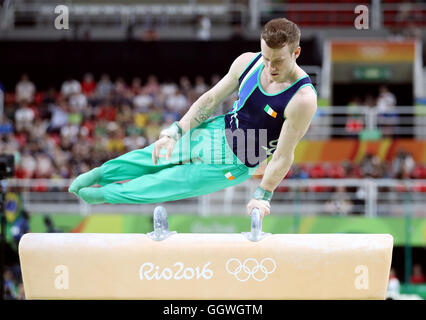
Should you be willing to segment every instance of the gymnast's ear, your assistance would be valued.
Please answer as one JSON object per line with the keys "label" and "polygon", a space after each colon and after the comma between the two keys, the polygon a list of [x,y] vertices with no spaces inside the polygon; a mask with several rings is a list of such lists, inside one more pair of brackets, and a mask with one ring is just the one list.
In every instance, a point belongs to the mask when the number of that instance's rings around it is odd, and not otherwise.
{"label": "gymnast's ear", "polygon": [[301,51],[301,47],[299,45],[294,49],[293,54],[294,59],[297,59],[300,55]]}

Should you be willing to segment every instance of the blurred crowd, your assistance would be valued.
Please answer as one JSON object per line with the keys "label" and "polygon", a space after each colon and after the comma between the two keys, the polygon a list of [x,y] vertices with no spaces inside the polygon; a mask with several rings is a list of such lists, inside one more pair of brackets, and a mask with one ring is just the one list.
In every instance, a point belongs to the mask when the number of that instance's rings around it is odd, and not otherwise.
{"label": "blurred crowd", "polygon": [[[402,293],[401,282],[398,273],[400,273],[396,268],[392,267],[389,274],[389,278],[386,296],[386,300],[401,300],[400,295]],[[422,265],[416,262],[413,266],[409,283],[413,285],[421,285],[426,283],[426,279],[423,270]]]}
{"label": "blurred crowd", "polygon": [[[14,224],[11,229],[12,240],[6,243],[5,250],[5,268],[3,276],[4,276],[4,300],[24,300],[26,299],[24,290],[22,274],[18,253],[18,245],[20,240],[24,234],[31,232],[30,227],[30,213],[24,209],[21,216]],[[45,215],[43,219],[46,233],[59,233],[63,231],[55,226],[49,215]]]}
{"label": "blurred crowd", "polygon": [[357,95],[353,96],[347,106],[349,116],[348,116],[345,124],[345,128],[348,133],[359,133],[365,127],[363,116],[358,112],[358,107],[365,107],[377,110],[378,116],[377,120],[378,122],[378,126],[384,136],[392,136],[394,133],[392,127],[398,125],[400,121],[399,116],[395,111],[397,104],[397,99],[394,93],[391,92],[387,86],[383,85],[379,87],[379,92],[377,96],[370,94],[366,94],[363,98]]}
{"label": "blurred crowd", "polygon": [[219,80],[219,76],[213,75],[208,84],[203,77],[197,76],[192,84],[188,77],[182,77],[178,83],[168,82],[160,84],[155,76],[150,75],[144,84],[140,78],[134,78],[129,85],[121,77],[112,81],[106,73],[95,82],[94,75],[87,73],[82,80],[68,79],[62,83],[59,92],[53,88],[41,93],[27,75],[23,75],[16,87],[15,93],[6,93],[4,115],[0,122],[0,150],[6,153],[15,154],[17,158],[16,178],[71,178],[110,159],[135,149],[143,148],[158,139],[160,131],[182,117],[193,102]]}
{"label": "blurred crowd", "polygon": [[[88,72],[81,80],[67,79],[62,83],[59,90],[52,88],[46,91],[37,91],[36,86],[25,73],[17,84],[15,93],[6,93],[5,100],[4,115],[0,122],[0,151],[16,155],[16,178],[72,178],[115,157],[135,149],[143,148],[158,139],[160,131],[181,118],[192,104],[205,92],[219,81],[219,75],[213,75],[208,83],[202,76],[198,76],[192,81],[186,76],[181,77],[178,83],[170,82],[160,83],[155,75],[150,75],[144,83],[140,78],[134,78],[129,84],[119,77],[113,81],[106,73],[97,80]],[[337,164],[306,164],[292,166],[287,178],[399,178],[426,178],[426,167],[415,164],[411,155],[401,150],[391,162],[381,162],[376,155],[369,155],[359,164],[348,162]],[[218,112],[226,112],[231,109],[233,101],[237,98],[235,94],[224,102]],[[383,100],[391,100],[390,96],[382,89]]]}
{"label": "blurred crowd", "polygon": [[348,105],[349,107],[364,106],[372,108],[377,108],[379,112],[384,113],[393,111],[397,104],[397,100],[395,94],[391,92],[387,86],[381,85],[379,88],[379,92],[377,96],[371,94],[367,94],[362,98],[356,95],[352,98]]}

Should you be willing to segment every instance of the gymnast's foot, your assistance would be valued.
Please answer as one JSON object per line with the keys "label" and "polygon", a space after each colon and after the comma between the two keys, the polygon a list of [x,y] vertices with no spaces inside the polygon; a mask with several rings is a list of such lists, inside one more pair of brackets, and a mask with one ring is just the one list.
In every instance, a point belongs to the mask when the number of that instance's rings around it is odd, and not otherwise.
{"label": "gymnast's foot", "polygon": [[73,181],[68,190],[68,192],[73,193],[77,195],[79,195],[80,188],[81,189],[93,185],[99,182],[101,178],[101,169],[102,168],[99,167],[95,168],[90,171],[80,175]]}
{"label": "gymnast's foot", "polygon": [[77,195],[89,204],[100,204],[105,202],[104,194],[103,193],[102,188],[87,187],[80,189],[80,190]]}

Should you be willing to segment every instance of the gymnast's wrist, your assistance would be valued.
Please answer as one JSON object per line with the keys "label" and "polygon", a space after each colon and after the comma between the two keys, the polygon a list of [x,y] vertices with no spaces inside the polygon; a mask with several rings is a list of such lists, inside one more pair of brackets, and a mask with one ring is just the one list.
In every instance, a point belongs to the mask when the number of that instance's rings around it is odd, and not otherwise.
{"label": "gymnast's wrist", "polygon": [[177,141],[182,137],[183,133],[183,131],[181,127],[179,126],[177,121],[175,121],[169,128],[165,129],[160,132],[160,138],[164,137],[165,136],[169,137]]}
{"label": "gymnast's wrist", "polygon": [[264,200],[270,202],[272,198],[273,194],[273,192],[269,191],[266,190],[259,186],[258,186],[254,193],[254,199],[260,200]]}

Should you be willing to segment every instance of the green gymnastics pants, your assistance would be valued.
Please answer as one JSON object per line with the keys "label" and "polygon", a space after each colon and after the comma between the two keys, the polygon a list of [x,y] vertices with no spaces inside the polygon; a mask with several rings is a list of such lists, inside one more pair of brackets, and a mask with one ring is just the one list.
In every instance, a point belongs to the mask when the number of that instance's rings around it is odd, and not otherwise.
{"label": "green gymnastics pants", "polygon": [[170,159],[160,157],[155,166],[152,159],[153,144],[141,149],[132,151],[104,163],[101,167],[101,178],[99,182],[103,191],[105,202],[110,203],[154,203],[178,200],[208,194],[238,184],[250,178],[256,168],[249,168],[239,160],[228,145],[225,134],[225,125],[224,114],[209,119],[197,127],[190,130],[177,141]]}

